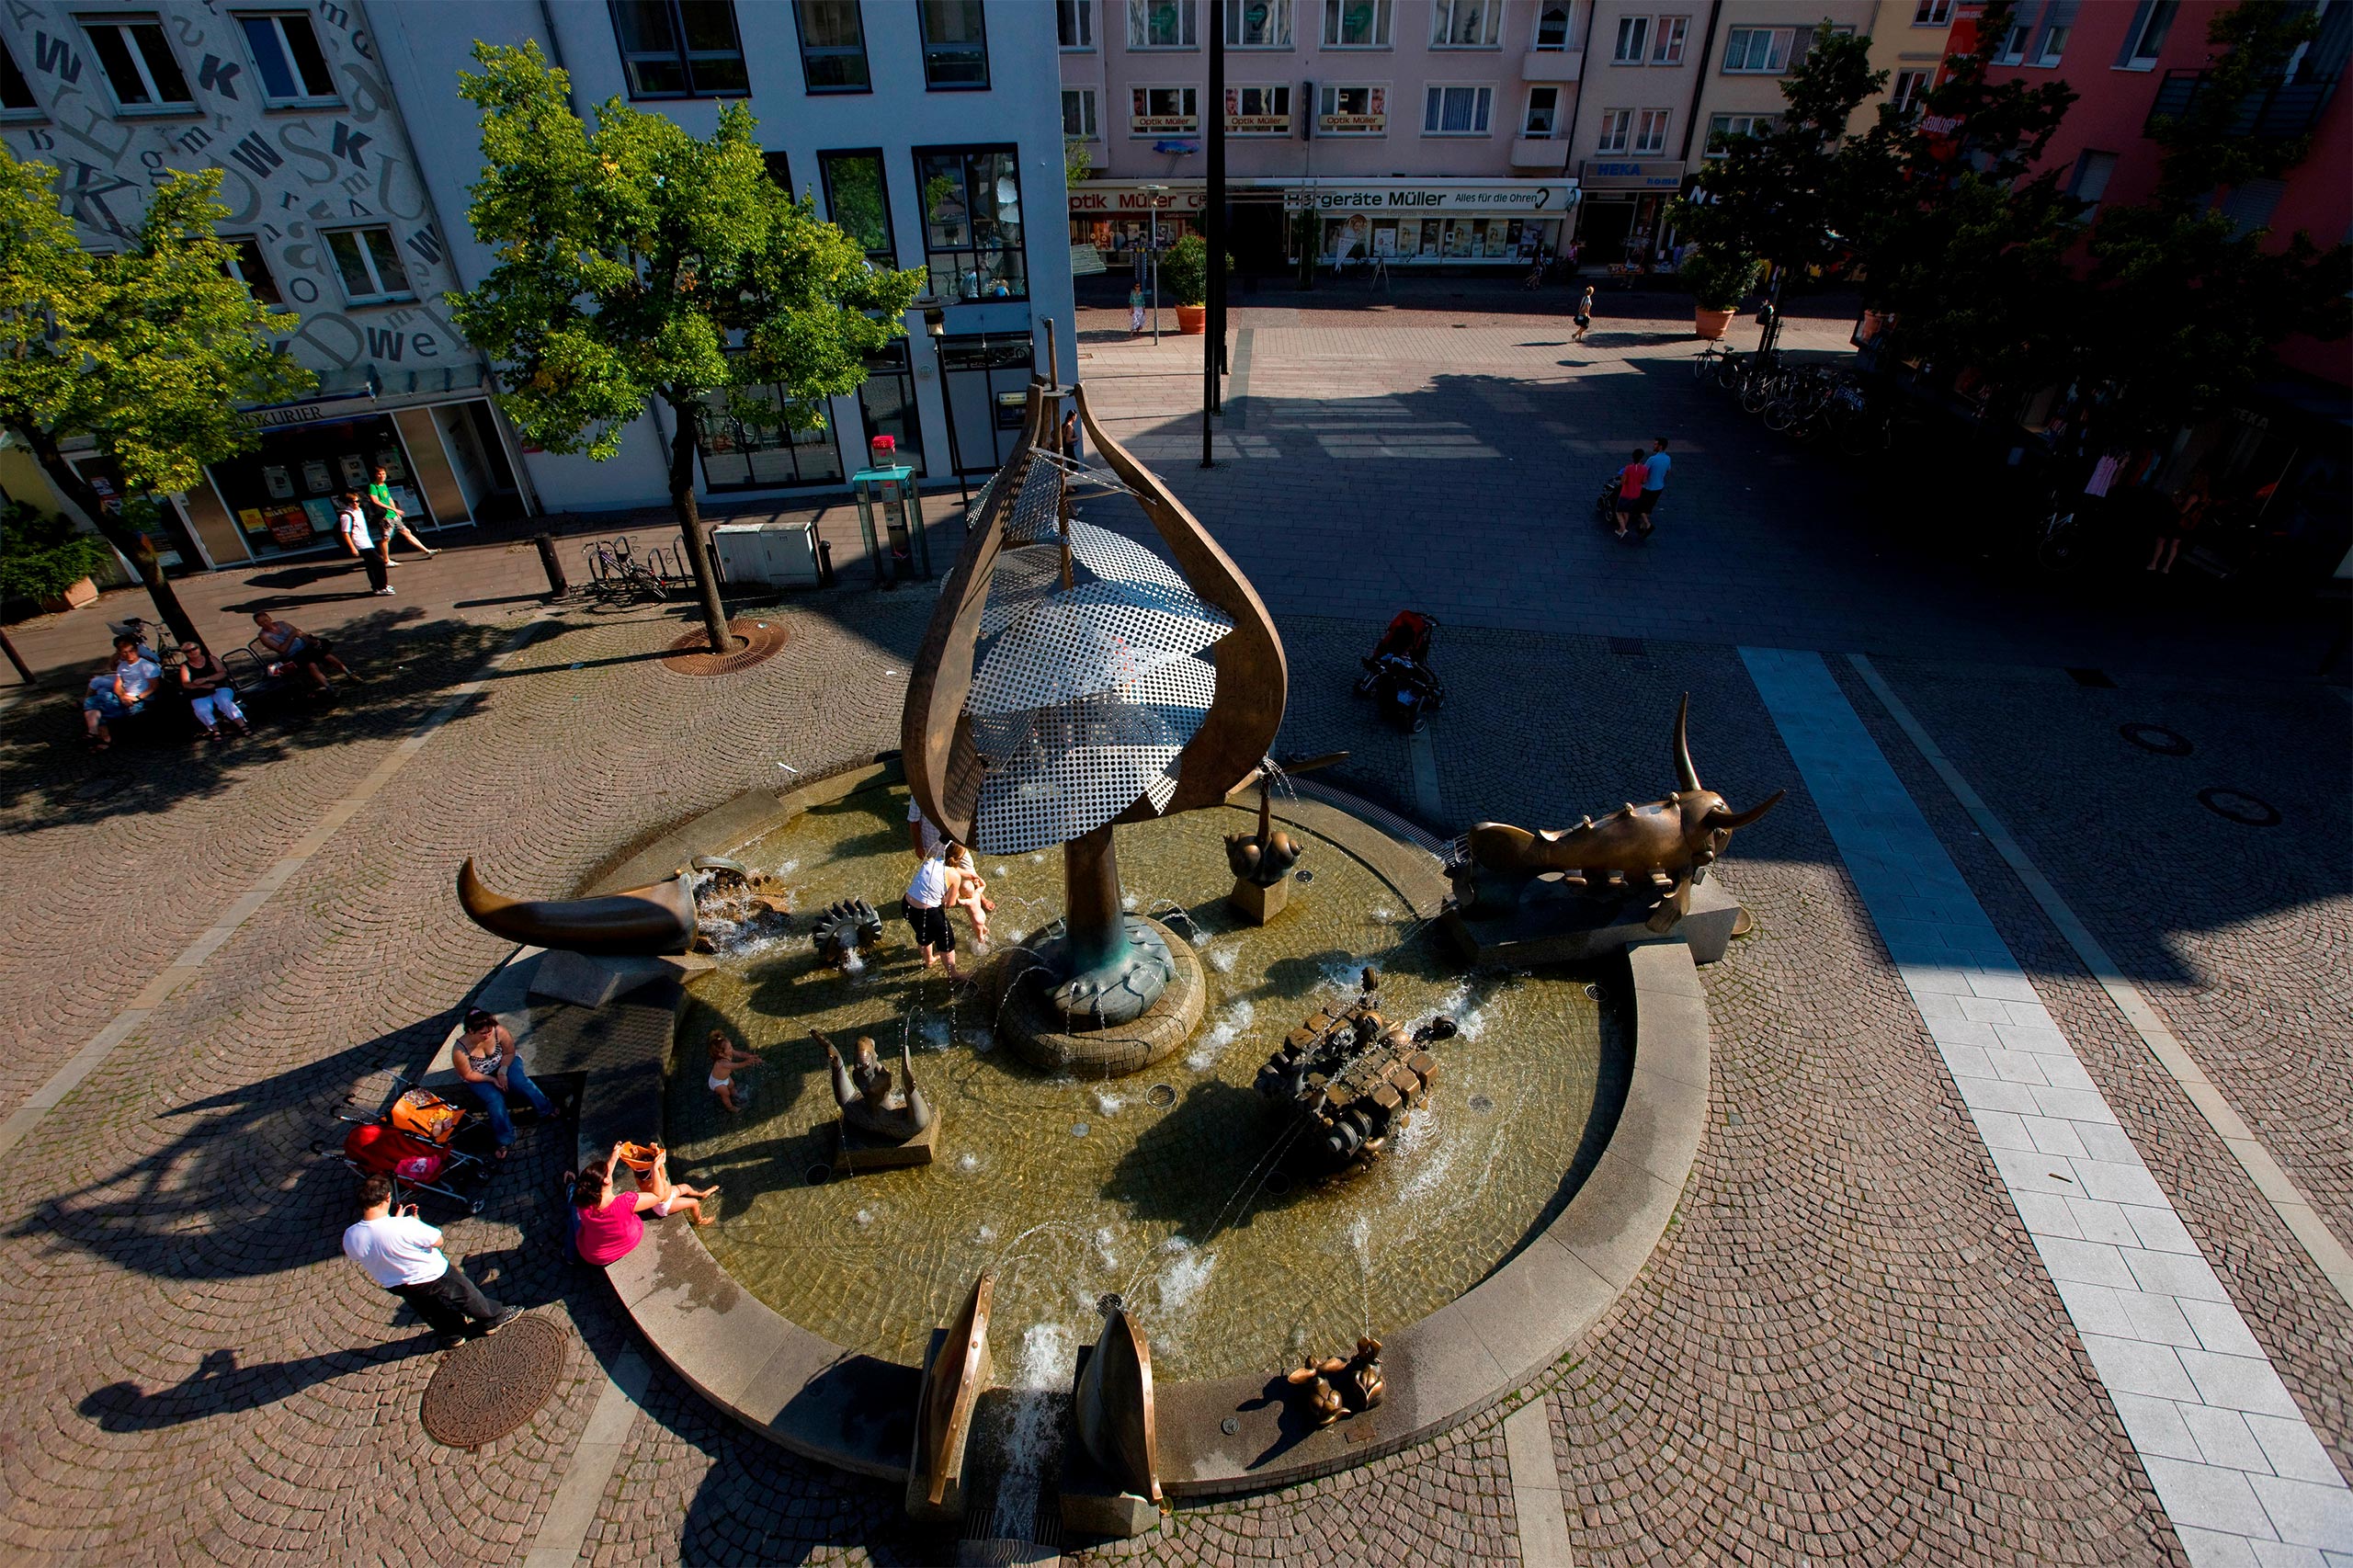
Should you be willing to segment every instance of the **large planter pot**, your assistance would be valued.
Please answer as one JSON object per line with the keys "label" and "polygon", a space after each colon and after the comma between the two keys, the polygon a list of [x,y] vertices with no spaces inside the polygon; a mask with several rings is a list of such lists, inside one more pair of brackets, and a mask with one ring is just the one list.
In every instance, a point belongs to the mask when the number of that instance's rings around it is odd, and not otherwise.
{"label": "large planter pot", "polygon": [[1205,333],[1206,316],[1206,304],[1183,304],[1175,307],[1180,333],[1189,335],[1199,335]]}
{"label": "large planter pot", "polygon": [[98,590],[92,579],[85,576],[67,588],[63,595],[45,598],[40,601],[43,609],[52,613],[62,612],[83,607],[97,600],[99,596]]}
{"label": "large planter pot", "polygon": [[1730,308],[1720,310],[1694,306],[1695,332],[1700,338],[1712,341],[1722,339],[1737,311]]}

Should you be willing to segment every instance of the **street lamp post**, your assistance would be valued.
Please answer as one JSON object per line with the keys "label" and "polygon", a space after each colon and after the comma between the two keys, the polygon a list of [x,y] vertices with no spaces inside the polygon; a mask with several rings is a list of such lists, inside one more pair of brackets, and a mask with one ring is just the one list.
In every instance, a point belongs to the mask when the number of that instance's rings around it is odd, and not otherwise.
{"label": "street lamp post", "polygon": [[1164,185],[1147,184],[1142,187],[1151,205],[1149,259],[1151,280],[1151,303],[1154,342],[1156,347],[1160,341],[1158,272],[1160,255],[1157,223],[1163,192],[1169,188]]}

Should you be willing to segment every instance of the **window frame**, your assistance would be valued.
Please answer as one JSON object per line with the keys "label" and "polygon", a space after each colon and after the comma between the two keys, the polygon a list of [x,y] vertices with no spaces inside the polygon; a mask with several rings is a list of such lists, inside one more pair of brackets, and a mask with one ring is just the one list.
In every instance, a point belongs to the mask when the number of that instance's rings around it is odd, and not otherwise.
{"label": "window frame", "polygon": [[[1613,43],[1612,65],[1641,66],[1647,63],[1652,17],[1646,14],[1625,14],[1618,18],[1618,29]],[[1634,42],[1630,54],[1627,46],[1630,36]]]}
{"label": "window frame", "polygon": [[1324,0],[1321,29],[1322,48],[1328,51],[1373,51],[1391,50],[1393,46],[1393,0],[1358,0],[1373,7],[1373,36],[1369,41],[1350,42],[1338,35],[1344,32],[1345,7],[1350,0]]}
{"label": "window frame", "polygon": [[[1933,87],[1935,72],[1932,68],[1897,69],[1891,81],[1888,101],[1899,116],[1908,119],[1919,112],[1920,102]],[[1904,90],[1907,80],[1915,84],[1911,91]]]}
{"label": "window frame", "polygon": [[[1727,28],[1724,51],[1719,74],[1766,75],[1786,74],[1795,48],[1795,28],[1742,26]],[[1735,66],[1733,62],[1733,39],[1740,35],[1765,35],[1768,40],[1766,65],[1754,67],[1745,64]],[[1779,51],[1779,60],[1772,58],[1776,42]]]}
{"label": "window frame", "polygon": [[[1672,108],[1643,108],[1636,111],[1636,133],[1630,155],[1637,157],[1655,157],[1663,155],[1671,129]],[[1653,129],[1657,132],[1654,139],[1650,135]]]}
{"label": "window frame", "polygon": [[[1132,140],[1199,134],[1202,127],[1199,108],[1200,85],[1187,83],[1131,83],[1128,85],[1131,98],[1128,136]],[[1151,94],[1181,93],[1180,107],[1168,113],[1158,113],[1150,108]],[[1182,119],[1190,118],[1190,127],[1166,127],[1138,129],[1136,121],[1141,119]],[[1139,110],[1139,98],[1144,106]]]}
{"label": "window frame", "polygon": [[[1093,86],[1061,87],[1064,139],[1100,142],[1097,91]],[[1082,129],[1076,131],[1072,131],[1070,111],[1074,98],[1082,110],[1080,118]]]}
{"label": "window frame", "polygon": [[[1429,48],[1434,51],[1500,50],[1504,6],[1501,0],[1432,0],[1431,13],[1432,22]],[[1452,18],[1457,10],[1466,6],[1477,6],[1484,37],[1472,41],[1460,41],[1450,37]]]}
{"label": "window frame", "polygon": [[5,39],[0,39],[0,85],[15,85],[28,102],[11,105],[0,97],[0,122],[15,122],[46,118],[46,111],[39,95],[15,58]]}
{"label": "window frame", "polygon": [[882,226],[883,247],[865,249],[869,263],[896,268],[898,265],[894,221],[888,185],[887,158],[881,147],[857,148],[821,149],[816,153],[820,187],[824,194],[828,222],[840,226],[839,211],[833,172],[835,161],[847,158],[870,158],[875,170]]}
{"label": "window frame", "polygon": [[[118,113],[135,117],[200,113],[186,72],[180,65],[159,13],[133,12],[96,17],[76,15],[75,19],[108,85]],[[97,40],[101,31],[113,32],[149,97],[142,103],[127,102]],[[158,38],[183,96],[177,98],[165,97],[143,47],[136,37],[141,28],[152,28]]]}
{"label": "window frame", "polygon": [[[1390,83],[1326,82],[1317,84],[1317,98],[1313,107],[1316,136],[1358,139],[1380,138],[1387,135],[1387,97]],[[1367,106],[1358,118],[1372,118],[1376,112],[1371,106],[1376,102],[1381,105],[1378,114],[1381,123],[1376,127],[1332,129],[1324,124],[1327,119],[1338,117],[1346,112],[1337,108],[1338,95],[1342,93],[1365,93]]]}
{"label": "window frame", "polygon": [[2049,21],[2042,26],[2033,48],[2032,57],[2025,62],[2036,68],[2055,69],[2062,63],[2064,49],[2072,35],[2073,23],[2065,21]]}
{"label": "window frame", "polygon": [[[1735,135],[1757,136],[1769,132],[1779,118],[1775,114],[1743,111],[1711,113],[1707,134],[1702,150],[1702,159],[1720,159],[1728,155],[1728,148],[1722,144],[1730,137]],[[1745,129],[1733,130],[1732,121],[1745,121]]]}
{"label": "window frame", "polygon": [[[1199,50],[1198,15],[1200,0],[1127,0],[1127,48],[1131,51],[1168,51]],[[1174,5],[1177,19],[1177,42],[1151,42],[1150,21],[1151,10],[1155,2]]]}
{"label": "window frame", "polygon": [[[811,45],[806,15],[808,6],[818,0],[794,0],[791,8],[805,94],[814,97],[850,96],[873,92],[871,62],[863,27],[862,6],[858,0],[835,0],[847,5],[858,38],[854,48],[838,44]],[[854,53],[862,82],[853,85],[820,85],[811,72],[813,52],[818,60],[847,59]]]}
{"label": "window frame", "polygon": [[[246,286],[252,298],[260,303],[286,309],[284,295],[266,256],[261,250],[258,237],[251,234],[222,234],[218,236],[233,254],[223,267],[232,278]],[[247,273],[248,262],[257,266],[267,296]]]}
{"label": "window frame", "polygon": [[[2081,150],[2068,177],[2066,193],[2070,198],[2087,204],[2082,217],[2087,220],[2097,213],[2120,159],[2117,153],[2086,147]],[[2105,159],[2106,163],[2098,167],[2098,190],[2089,195],[2083,193],[2090,169],[2087,161],[2095,158]]]}
{"label": "window frame", "polygon": [[1630,108],[1614,108],[1602,109],[1597,130],[1596,153],[1627,153],[1631,142],[1633,109]]}
{"label": "window frame", "polygon": [[1279,27],[1274,29],[1277,35],[1272,41],[1259,42],[1242,41],[1235,24],[1241,21],[1244,8],[1250,0],[1217,0],[1221,26],[1224,28],[1224,47],[1230,50],[1258,51],[1296,50],[1296,0],[1267,0],[1270,20],[1279,20]]}
{"label": "window frame", "polygon": [[[1095,52],[1096,47],[1093,22],[1095,0],[1055,0],[1059,48],[1065,52]],[[1074,29],[1080,36],[1078,42],[1069,42],[1066,33]],[[1075,29],[1066,28],[1065,20],[1075,19]]]}
{"label": "window frame", "polygon": [[[1425,112],[1421,136],[1436,139],[1484,139],[1493,135],[1493,109],[1495,84],[1490,83],[1425,82]],[[1458,92],[1472,94],[1473,119],[1481,121],[1474,129],[1457,131],[1432,128],[1432,108],[1437,108],[1437,119],[1443,124],[1445,95]]]}
{"label": "window frame", "polygon": [[[2146,72],[2155,69],[2162,60],[2163,51],[2178,19],[2178,0],[2143,0],[2143,6],[2135,10],[2118,63],[2119,69]],[[2160,32],[2154,49],[2147,53],[2141,52],[2153,28]]]}
{"label": "window frame", "polygon": [[[1565,52],[1572,51],[1574,35],[1574,0],[1539,0],[1531,38],[1530,50],[1537,52]],[[1560,11],[1562,23],[1559,41],[1549,43],[1542,39],[1546,12],[1556,8]]]}
{"label": "window frame", "polygon": [[[1518,136],[1526,140],[1556,140],[1561,135],[1561,87],[1554,84],[1533,84],[1528,85]],[[1532,128],[1535,97],[1540,93],[1551,95],[1550,122],[1544,131],[1539,131]]]}
{"label": "window frame", "polygon": [[[721,456],[742,458],[746,476],[743,483],[715,482],[709,463],[712,454],[707,443],[708,422],[725,418],[745,428],[746,423],[736,418],[727,406],[729,394],[740,385],[730,381],[728,386],[710,391],[695,403],[695,450],[700,465],[705,494],[722,494],[840,483],[846,476],[837,435],[832,424],[796,427],[779,424],[772,428],[787,437],[780,443],[752,447],[738,446]],[[790,454],[793,476],[789,481],[751,477],[750,452],[780,450]],[[832,473],[803,474],[801,459],[803,449],[821,446],[829,456]],[[774,395],[780,415],[784,402],[781,386],[772,382],[758,382],[744,388],[765,387]],[[819,432],[823,441],[803,444],[791,438],[795,434]],[[725,350],[731,357],[745,352],[738,347]]]}
{"label": "window frame", "polygon": [[[1019,146],[1009,142],[915,146],[908,152],[915,175],[926,285],[932,293],[955,303],[1024,302],[1030,298],[1031,280],[1027,252],[1029,224],[1021,179]],[[1016,207],[1021,210],[1015,244],[979,245],[977,228],[970,213],[972,158],[1000,156],[1008,161],[1017,186]],[[926,193],[926,161],[958,158],[967,202],[968,244],[935,248],[932,237],[933,213]],[[960,264],[955,270],[959,288],[944,290],[938,288],[936,257],[999,255],[1011,252],[1019,258],[1020,290],[1000,298],[983,294],[967,298],[960,290],[964,268]]]}
{"label": "window frame", "polygon": [[[1652,49],[1648,63],[1654,66],[1679,67],[1684,62],[1690,17],[1687,15],[1662,15],[1654,17],[1652,23]],[[1665,52],[1670,46],[1670,24],[1673,53],[1671,57]]]}
{"label": "window frame", "polygon": [[[269,109],[313,108],[335,105],[344,101],[334,85],[334,72],[308,11],[268,10],[241,11],[230,13],[261,87],[263,107]],[[297,20],[312,34],[312,46],[329,79],[324,93],[303,93],[285,97],[273,97],[267,89],[266,67],[256,51],[247,27],[251,22],[268,22],[290,77],[301,86],[308,86],[285,24]]]}
{"label": "window frame", "polygon": [[[405,261],[399,255],[397,239],[388,224],[375,223],[324,228],[316,231],[322,244],[327,249],[330,266],[348,306],[356,308],[415,302],[418,297]],[[351,236],[357,254],[378,290],[366,295],[353,295],[333,241],[343,236]],[[376,256],[363,237],[369,233],[382,233],[395,263],[402,267],[402,289],[385,290]]]}
{"label": "window frame", "polygon": [[1949,28],[1953,0],[1917,0],[1914,17],[1911,23],[1913,27]]}
{"label": "window frame", "polygon": [[[1288,82],[1272,83],[1227,84],[1226,90],[1233,104],[1224,111],[1228,121],[1224,133],[1230,137],[1253,138],[1287,138],[1294,134],[1297,125],[1294,84]],[[1282,108],[1279,110],[1270,108],[1261,110],[1256,118],[1274,118],[1279,113],[1286,123],[1279,129],[1233,129],[1230,122],[1233,118],[1250,115],[1250,111],[1243,108],[1240,96],[1245,92],[1282,95]]]}
{"label": "window frame", "polygon": [[[733,44],[733,57],[744,76],[743,86],[707,89],[698,85],[694,65],[698,56],[708,59],[720,58],[720,51],[694,51],[688,47],[681,0],[608,0],[608,8],[629,101],[668,101],[740,98],[750,97],[748,61],[744,52],[741,30],[733,0],[704,0],[712,4],[723,4]],[[622,6],[626,3],[660,5],[666,14],[673,46],[666,58],[677,65],[685,85],[680,91],[642,90],[636,74],[636,61],[665,58],[650,50],[631,51],[623,29]]]}
{"label": "window frame", "polygon": [[[985,92],[992,88],[992,69],[987,32],[986,9],[983,0],[917,0],[918,36],[923,54],[926,92]],[[976,21],[980,77],[978,82],[942,82],[934,80],[934,62],[947,58],[950,51],[962,51],[975,46],[963,41],[941,42],[929,37],[929,22],[936,6],[951,5],[968,7],[968,15]]]}

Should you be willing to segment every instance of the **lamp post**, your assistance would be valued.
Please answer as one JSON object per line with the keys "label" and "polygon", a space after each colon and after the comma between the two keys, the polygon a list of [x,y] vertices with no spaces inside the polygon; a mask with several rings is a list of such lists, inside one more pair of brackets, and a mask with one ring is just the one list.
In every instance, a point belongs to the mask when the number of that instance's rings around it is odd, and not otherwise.
{"label": "lamp post", "polygon": [[1158,270],[1160,256],[1157,223],[1163,193],[1168,188],[1165,185],[1147,184],[1142,187],[1151,205],[1151,227],[1149,247],[1153,334],[1154,344],[1158,347],[1160,339]]}

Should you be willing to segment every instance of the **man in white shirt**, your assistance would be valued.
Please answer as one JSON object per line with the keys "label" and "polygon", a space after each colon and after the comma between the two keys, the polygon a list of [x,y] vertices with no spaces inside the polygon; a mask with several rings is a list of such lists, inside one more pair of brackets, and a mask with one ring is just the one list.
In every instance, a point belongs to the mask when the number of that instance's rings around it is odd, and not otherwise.
{"label": "man in white shirt", "polygon": [[367,1176],[360,1187],[363,1217],[345,1231],[342,1244],[345,1256],[363,1269],[375,1283],[408,1301],[439,1336],[442,1348],[453,1348],[469,1337],[492,1334],[521,1315],[522,1309],[507,1306],[488,1298],[443,1254],[441,1232],[418,1219],[414,1204],[393,1212],[391,1177],[380,1173]]}
{"label": "man in white shirt", "polygon": [[365,572],[372,591],[377,597],[392,596],[383,553],[378,551],[358,491],[347,489],[337,496],[336,508],[338,529],[347,550],[357,556]]}
{"label": "man in white shirt", "polygon": [[136,637],[126,634],[114,639],[115,663],[107,675],[93,677],[88,681],[83,709],[90,750],[104,751],[112,744],[108,722],[142,711],[161,683],[161,671]]}

